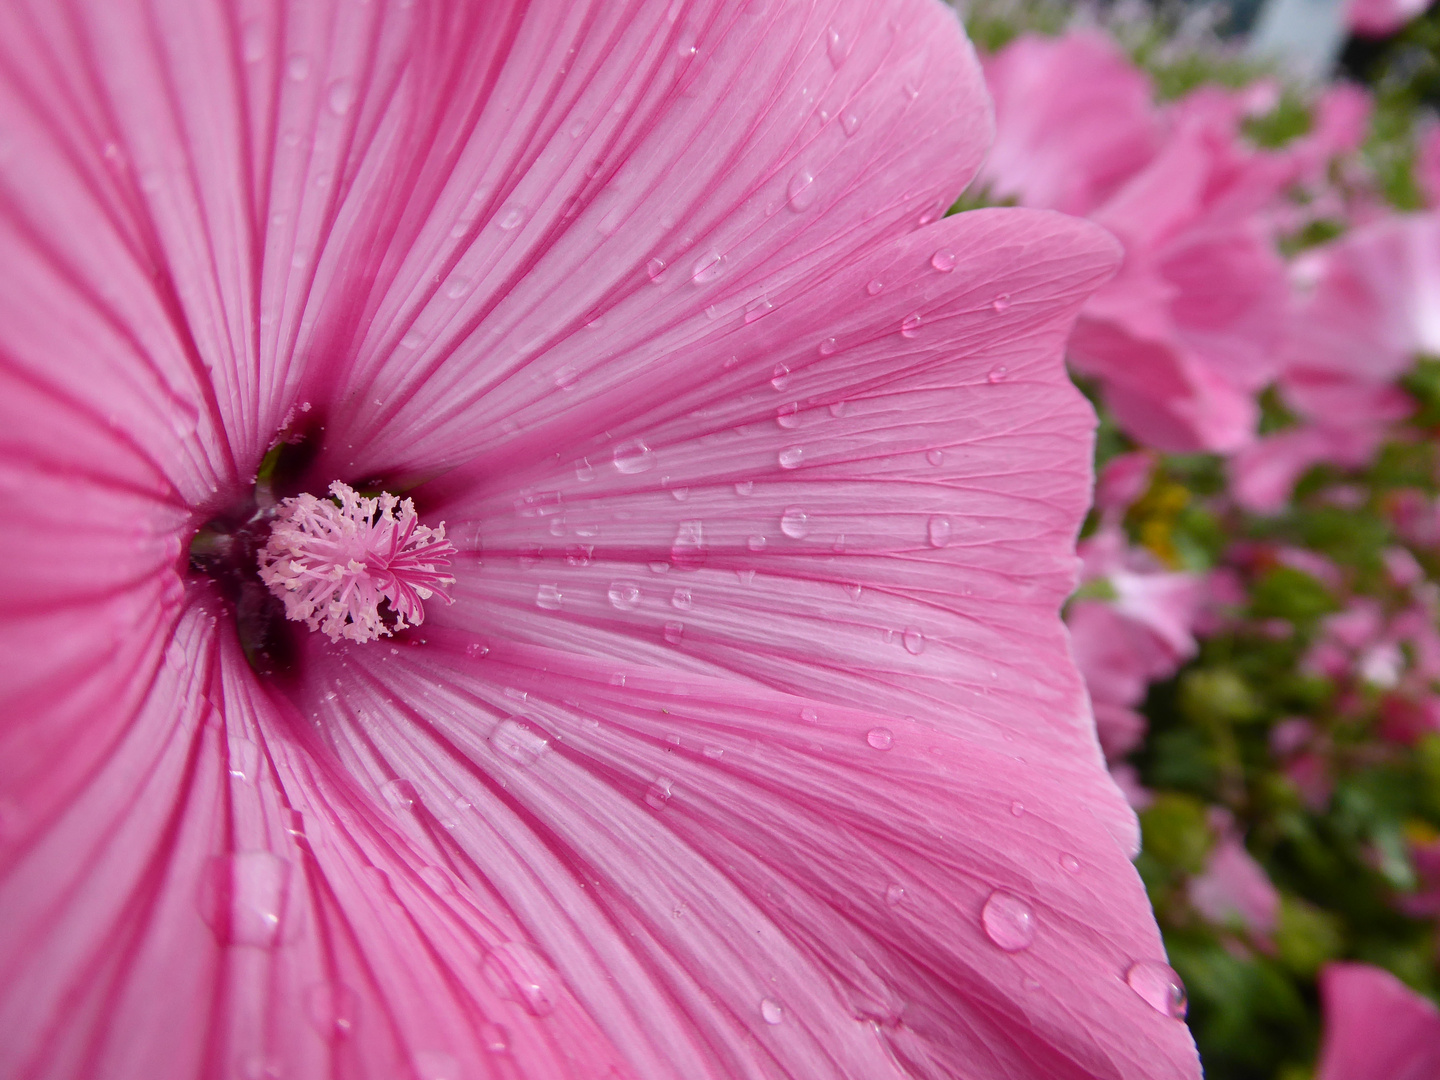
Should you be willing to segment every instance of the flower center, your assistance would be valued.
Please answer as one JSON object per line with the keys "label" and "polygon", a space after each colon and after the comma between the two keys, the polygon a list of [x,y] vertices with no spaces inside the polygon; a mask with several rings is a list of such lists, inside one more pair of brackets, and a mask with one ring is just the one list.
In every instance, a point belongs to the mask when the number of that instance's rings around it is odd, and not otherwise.
{"label": "flower center", "polygon": [[283,500],[276,508],[268,541],[257,554],[258,575],[271,592],[284,603],[287,618],[323,632],[333,641],[365,642],[424,622],[423,601],[437,595],[447,603],[453,602],[447,591],[456,579],[441,572],[457,550],[445,539],[443,523],[433,529],[419,524],[412,501],[383,492],[377,497],[364,497],[337,480],[328,487],[334,500],[319,499],[307,493]]}

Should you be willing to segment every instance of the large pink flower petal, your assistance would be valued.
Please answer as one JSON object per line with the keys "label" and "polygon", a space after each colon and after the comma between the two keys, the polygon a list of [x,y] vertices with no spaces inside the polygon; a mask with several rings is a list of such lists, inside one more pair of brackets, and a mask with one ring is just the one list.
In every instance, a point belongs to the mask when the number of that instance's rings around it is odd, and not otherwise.
{"label": "large pink flower petal", "polygon": [[1326,1025],[1316,1080],[1424,1080],[1440,1071],[1440,1013],[1432,1003],[1414,992],[1388,972],[1362,963],[1329,964],[1320,975]]}

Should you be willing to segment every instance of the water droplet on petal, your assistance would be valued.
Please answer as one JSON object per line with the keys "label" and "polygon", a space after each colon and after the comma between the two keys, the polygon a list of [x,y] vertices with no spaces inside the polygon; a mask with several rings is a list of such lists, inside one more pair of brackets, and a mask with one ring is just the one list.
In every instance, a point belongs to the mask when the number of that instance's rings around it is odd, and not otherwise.
{"label": "water droplet on petal", "polygon": [[900,329],[902,336],[909,338],[914,338],[918,333],[922,323],[922,317],[918,314],[912,314],[903,320]]}
{"label": "water droplet on petal", "polygon": [[1035,921],[1033,911],[1025,900],[1002,890],[996,890],[990,894],[982,910],[981,916],[982,926],[987,937],[999,948],[1009,953],[1024,950],[1032,943],[1035,932]]}
{"label": "water droplet on petal", "polygon": [[353,84],[347,80],[342,79],[331,83],[327,92],[327,104],[332,113],[338,116],[342,116],[349,112],[355,101],[355,90]]}
{"label": "water droplet on petal", "polygon": [[780,526],[783,533],[793,539],[802,539],[808,535],[810,530],[806,513],[798,507],[792,507],[785,510],[782,516]]}
{"label": "water droplet on petal", "polygon": [[866,735],[866,741],[873,748],[877,750],[889,750],[893,743],[893,734],[889,728],[878,727],[869,730]]}
{"label": "water droplet on petal", "polygon": [[682,641],[684,630],[683,622],[675,621],[665,623],[663,630],[663,636],[665,641],[672,645],[679,645]]}
{"label": "water droplet on petal", "polygon": [[762,1018],[769,1025],[778,1025],[783,1021],[784,1015],[783,1009],[777,1002],[765,997],[760,1004],[760,1010]]}
{"label": "water droplet on petal", "polygon": [[201,915],[222,945],[243,945],[272,948],[277,941],[290,878],[291,863],[268,851],[251,851],[216,857],[210,860],[202,876],[199,903]]}
{"label": "water droplet on petal", "polygon": [[817,350],[820,356],[831,356],[837,349],[837,344],[835,338],[831,337],[825,339],[819,343]]}
{"label": "water droplet on petal", "polygon": [[934,269],[941,272],[949,272],[953,270],[957,261],[956,253],[949,249],[940,249],[933,254],[931,264]]}
{"label": "water droplet on petal", "polygon": [[750,551],[755,552],[761,551],[765,548],[767,541],[765,536],[758,534],[752,534],[747,539],[747,546]]}
{"label": "water droplet on petal", "polygon": [[836,28],[831,27],[827,29],[827,54],[833,66],[837,68],[841,66],[847,58],[848,52],[847,45],[844,38]]}
{"label": "water droplet on petal", "polygon": [[1008,368],[1004,365],[999,365],[989,371],[987,377],[987,381],[992,384],[997,384],[1004,381],[1008,373]]}
{"label": "water droplet on petal", "polygon": [[537,587],[536,606],[544,610],[553,611],[560,611],[562,604],[562,596],[557,584],[542,584]]}
{"label": "water droplet on petal", "polygon": [[304,1001],[306,1016],[312,1027],[327,1041],[335,1041],[348,1037],[353,1029],[359,1002],[358,996],[353,989],[339,982],[325,982],[309,986],[304,994]]}
{"label": "water droplet on petal", "polygon": [[802,169],[791,177],[787,189],[788,203],[792,210],[801,212],[809,208],[815,200],[816,192],[814,175],[807,169]]}
{"label": "water droplet on petal", "polygon": [[616,446],[613,453],[613,459],[616,470],[624,474],[634,474],[646,471],[655,466],[655,454],[641,439],[633,439]]}
{"label": "water droplet on petal", "polygon": [[886,903],[891,906],[897,906],[904,900],[905,894],[905,889],[900,884],[890,884],[887,888],[885,895]]}
{"label": "water droplet on petal", "polygon": [[493,988],[507,998],[517,1001],[533,1016],[543,1017],[553,1013],[555,1006],[557,978],[549,963],[535,948],[521,942],[503,942],[490,952],[484,963],[484,975]]}
{"label": "water droplet on petal", "polygon": [[641,598],[641,592],[639,586],[632,582],[622,581],[611,582],[608,592],[608,597],[612,606],[621,611],[629,611],[638,606]]}
{"label": "water droplet on petal", "polygon": [[508,1051],[510,1043],[510,1035],[508,1030],[505,1026],[489,1022],[485,1022],[480,1028],[481,1044],[488,1053],[495,1054],[503,1054]]}
{"label": "water droplet on petal", "polygon": [[1060,865],[1068,872],[1072,874],[1078,873],[1080,869],[1080,863],[1076,857],[1068,853],[1065,853],[1060,856]]}
{"label": "water droplet on petal", "polygon": [[673,794],[673,780],[665,776],[661,776],[651,784],[645,795],[645,801],[653,810],[660,811],[665,809]]}
{"label": "water droplet on petal", "polygon": [[784,429],[794,429],[799,425],[798,412],[799,408],[798,403],[793,402],[780,406],[776,411],[776,419],[778,426]]}
{"label": "water droplet on petal", "polygon": [[1020,817],[1025,813],[1025,808],[1023,803],[1017,800],[1011,802],[1010,810],[1013,816]]}
{"label": "water droplet on petal", "polygon": [[882,282],[878,279],[872,279],[866,286],[867,293],[872,296],[878,295],[882,290],[884,286]]}
{"label": "water droplet on petal", "polygon": [[497,223],[501,229],[507,231],[513,230],[523,223],[525,219],[525,212],[523,208],[511,206],[504,209]]}
{"label": "water droplet on petal", "polygon": [[417,797],[417,793],[413,783],[403,778],[394,778],[381,785],[381,793],[387,804],[396,811],[406,812],[411,810]]}
{"label": "water droplet on petal", "polygon": [[684,568],[692,568],[700,566],[705,560],[707,552],[704,536],[703,522],[699,520],[685,520],[678,524],[676,536],[672,543],[671,554],[672,565]]}
{"label": "water droplet on petal", "polygon": [[790,380],[790,368],[786,365],[782,363],[775,365],[770,382],[773,388],[777,390],[783,390],[788,384]]}
{"label": "water droplet on petal", "polygon": [[995,297],[991,304],[992,309],[997,313],[1002,313],[1010,307],[1011,303],[1010,295],[1002,293]]}
{"label": "water droplet on petal", "polygon": [[926,641],[922,632],[917,628],[907,626],[902,635],[902,643],[906,651],[913,655],[920,655],[925,649]]}
{"label": "water droplet on petal", "polygon": [[803,463],[804,452],[803,447],[793,446],[780,451],[777,458],[780,467],[788,470],[797,468]]}
{"label": "water droplet on petal", "polygon": [[1127,984],[1148,1004],[1158,1012],[1175,1019],[1183,1019],[1187,1013],[1188,1003],[1184,985],[1178,974],[1168,965],[1160,961],[1147,960],[1134,963],[1127,971],[1125,977]]}
{"label": "water droplet on petal", "polygon": [[937,548],[944,548],[949,544],[952,530],[952,525],[949,518],[941,515],[936,515],[929,518],[927,526],[928,539],[931,546]]}
{"label": "water droplet on petal", "polygon": [[724,265],[724,256],[717,252],[712,251],[700,258],[692,267],[692,281],[697,284],[703,284],[713,281],[719,277],[723,271]]}
{"label": "water droplet on petal", "polygon": [[766,297],[762,296],[747,302],[744,312],[744,322],[748,324],[756,321],[774,310],[774,306]]}
{"label": "water droplet on petal", "polygon": [[819,719],[819,714],[815,709],[808,707],[803,707],[800,711],[800,717],[802,721],[809,723],[816,723]]}
{"label": "water droplet on petal", "polygon": [[489,744],[495,752],[515,763],[527,767],[535,763],[548,749],[548,738],[518,718],[507,718],[498,724],[489,736]]}
{"label": "water droplet on petal", "polygon": [[841,126],[844,133],[847,137],[851,137],[856,134],[860,126],[860,119],[857,113],[853,110],[847,109],[841,113],[840,120]]}
{"label": "water droplet on petal", "polygon": [[753,491],[754,485],[754,481],[742,481],[734,483],[734,489],[737,495],[742,496],[749,496]]}
{"label": "water droplet on petal", "polygon": [[308,76],[310,68],[310,62],[308,57],[302,54],[293,54],[287,59],[286,71],[289,78],[294,81],[299,82],[304,81]]}
{"label": "water droplet on petal", "polygon": [[677,587],[672,594],[671,603],[675,609],[683,611],[688,611],[692,609],[693,605],[693,599],[691,591],[688,587]]}
{"label": "water droplet on petal", "polygon": [[932,449],[926,452],[926,459],[929,464],[937,467],[943,464],[944,460],[944,454],[942,450],[938,449]]}
{"label": "water droplet on petal", "polygon": [[657,257],[649,259],[646,267],[648,276],[651,281],[659,284],[666,268],[666,263]]}
{"label": "water droplet on petal", "polygon": [[241,736],[230,736],[228,740],[228,772],[231,777],[253,784],[258,778],[260,755],[259,746],[249,739]]}

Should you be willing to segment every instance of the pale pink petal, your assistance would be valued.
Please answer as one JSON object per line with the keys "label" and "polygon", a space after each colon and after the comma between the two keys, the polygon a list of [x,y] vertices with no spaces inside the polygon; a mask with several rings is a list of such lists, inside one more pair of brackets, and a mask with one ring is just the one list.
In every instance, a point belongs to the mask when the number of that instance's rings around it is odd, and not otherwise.
{"label": "pale pink petal", "polygon": [[1440,1013],[1433,1003],[1406,987],[1390,973],[1363,963],[1330,964],[1322,971],[1320,983],[1326,1024],[1315,1080],[1425,1080],[1440,1071]]}
{"label": "pale pink petal", "polygon": [[1280,432],[1263,438],[1241,449],[1229,462],[1230,490],[1239,505],[1254,513],[1276,513],[1285,506],[1297,481],[1311,466],[1332,459],[1331,438],[1324,430],[1307,426]]}
{"label": "pale pink petal", "polygon": [[1357,380],[1388,382],[1409,368],[1417,352],[1440,353],[1440,215],[1396,215],[1355,231],[1308,256],[1302,271],[1310,284],[1294,316],[1286,354],[1286,368],[1318,371]]}
{"label": "pale pink petal", "polygon": [[[940,216],[977,168],[991,130],[978,68],[953,13],[930,1],[887,4],[883,18],[851,3],[734,5],[685,13],[663,0],[651,0],[632,11],[612,4],[568,5],[562,23],[536,8],[517,27],[510,60],[497,83],[465,85],[453,107],[475,114],[435,195],[365,339],[356,344],[357,364],[332,415],[317,476],[420,472],[478,459],[487,474],[532,465],[565,447],[598,446],[620,426],[658,424],[734,387],[769,381],[777,365],[812,361],[826,333],[795,341],[780,333],[791,309],[810,310],[841,269],[888,250],[895,236]],[[940,235],[925,259],[945,260]]]}
{"label": "pale pink petal", "polygon": [[1233,836],[1224,836],[1216,845],[1209,857],[1203,872],[1189,882],[1188,893],[1191,903],[1209,921],[1221,926],[1236,922],[1255,934],[1267,936],[1273,932],[1279,911],[1280,897],[1264,870],[1247,851],[1241,841]]}
{"label": "pale pink petal", "polygon": [[1387,37],[1400,29],[1408,22],[1428,9],[1433,0],[1350,0],[1345,9],[1347,22],[1351,31],[1358,35],[1368,37]]}
{"label": "pale pink petal", "polygon": [[1150,484],[1156,460],[1152,453],[1141,450],[1119,455],[1107,462],[1097,479],[1095,501],[1096,508],[1107,514],[1122,514],[1145,493]]}
{"label": "pale pink petal", "polygon": [[985,62],[986,81],[995,100],[997,137],[980,178],[994,196],[1016,196],[1022,204],[1084,215],[1095,209],[1154,155],[1161,136],[1148,76],[1126,58],[1108,36],[1082,30],[1058,39],[1029,35],[1018,38]]}

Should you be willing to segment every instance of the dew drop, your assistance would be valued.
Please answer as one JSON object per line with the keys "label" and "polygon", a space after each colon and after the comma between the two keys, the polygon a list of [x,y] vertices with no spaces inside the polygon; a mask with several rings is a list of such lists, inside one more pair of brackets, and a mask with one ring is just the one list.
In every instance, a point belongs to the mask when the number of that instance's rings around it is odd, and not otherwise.
{"label": "dew drop", "polygon": [[799,408],[798,403],[790,402],[776,409],[776,419],[777,425],[784,429],[793,429],[799,426],[798,412]]}
{"label": "dew drop", "polygon": [[608,597],[612,606],[621,611],[630,611],[635,609],[640,602],[641,594],[639,586],[632,582],[624,581],[611,582],[608,592]]}
{"label": "dew drop", "polygon": [[1001,890],[996,890],[990,894],[982,910],[981,921],[985,934],[994,945],[1007,952],[1022,951],[1031,945],[1035,933],[1035,921],[1033,911],[1027,902],[1017,896]]}
{"label": "dew drop", "polygon": [[1025,812],[1025,808],[1023,803],[1017,800],[1012,802],[1010,806],[1010,811],[1013,816],[1018,817],[1022,816]]}
{"label": "dew drop", "polygon": [[536,606],[544,610],[553,611],[560,611],[562,604],[562,596],[557,584],[542,584],[537,587]]}
{"label": "dew drop", "polygon": [[747,546],[750,551],[755,552],[761,551],[766,547],[767,541],[765,536],[758,534],[752,534],[747,539]]}
{"label": "dew drop", "polygon": [[1003,364],[991,369],[987,375],[987,381],[992,384],[997,384],[1004,381],[1008,373],[1008,368]]}
{"label": "dew drop", "polygon": [[578,379],[578,370],[571,365],[565,364],[556,369],[552,376],[552,381],[556,388],[566,390],[572,389]]}
{"label": "dew drop", "polygon": [[1187,1013],[1188,1003],[1184,985],[1178,974],[1168,965],[1160,961],[1145,960],[1134,963],[1127,971],[1125,977],[1126,982],[1137,995],[1158,1012],[1175,1019],[1183,1019]]}
{"label": "dew drop", "polygon": [[990,306],[997,313],[1001,313],[1008,309],[1011,305],[1011,299],[1009,294],[1002,293],[995,297]]}
{"label": "dew drop", "polygon": [[488,1053],[495,1054],[503,1054],[508,1051],[510,1043],[510,1035],[508,1030],[505,1026],[486,1021],[480,1028],[481,1044]]}
{"label": "dew drop", "polygon": [[485,960],[484,975],[495,990],[511,1000],[518,1001],[529,1014],[538,1017],[547,1016],[554,1011],[556,977],[548,962],[531,946],[517,942],[504,942],[491,951]]}
{"label": "dew drop", "polygon": [[827,54],[833,66],[837,68],[841,66],[847,58],[848,52],[846,43],[840,32],[831,26],[827,31]]}
{"label": "dew drop", "polygon": [[807,723],[816,723],[819,719],[819,715],[817,711],[810,707],[803,707],[800,711],[800,719]]}
{"label": "dew drop", "polygon": [[660,283],[666,268],[666,263],[657,257],[649,259],[646,269],[649,279],[656,284]]}
{"label": "dew drop", "polygon": [[401,778],[394,778],[381,785],[381,793],[387,804],[393,809],[400,812],[407,812],[411,810],[417,797],[416,789],[411,781]]}
{"label": "dew drop", "polygon": [[770,1025],[778,1025],[783,1021],[784,1015],[783,1009],[777,1002],[765,997],[760,1004],[760,1010],[763,1021]]}
{"label": "dew drop", "polygon": [[878,727],[869,730],[866,735],[866,741],[873,748],[877,750],[889,750],[893,743],[893,733],[889,728]]}
{"label": "dew drop", "polygon": [[641,439],[633,439],[616,446],[613,453],[613,461],[616,469],[623,474],[634,474],[646,471],[655,466],[655,454]]}
{"label": "dew drop", "polygon": [[1065,853],[1060,856],[1060,865],[1069,873],[1074,874],[1079,872],[1080,868],[1080,863],[1076,857],[1069,853]]}
{"label": "dew drop", "polygon": [[922,317],[918,314],[912,314],[902,321],[900,332],[904,337],[910,338],[914,338],[918,333],[922,323]]}
{"label": "dew drop", "polygon": [[277,943],[290,875],[290,863],[269,851],[250,851],[215,857],[209,861],[202,876],[199,904],[202,917],[222,945],[243,945],[271,948]]}
{"label": "dew drop", "polygon": [[797,468],[803,463],[804,451],[801,446],[793,446],[781,450],[777,456],[778,463],[781,468],[789,470]]}
{"label": "dew drop", "polygon": [[671,559],[672,565],[688,568],[698,567],[705,560],[706,550],[702,520],[685,520],[678,524],[676,535],[671,548]]}
{"label": "dew drop", "polygon": [[780,524],[781,530],[786,536],[792,539],[804,539],[810,532],[807,514],[798,507],[790,507],[785,510],[781,518]]}
{"label": "dew drop", "polygon": [[693,607],[693,599],[691,591],[688,587],[677,587],[674,591],[671,598],[671,606],[677,610],[684,611],[690,611]]}
{"label": "dew drop", "polygon": [[260,754],[258,745],[249,739],[241,736],[230,736],[228,740],[228,772],[231,777],[249,783],[254,783],[258,777]]}
{"label": "dew drop", "polygon": [[774,311],[774,305],[767,297],[761,296],[750,301],[746,304],[743,317],[746,324],[750,324]]}
{"label": "dew drop", "polygon": [[840,123],[843,131],[846,137],[852,137],[858,132],[860,125],[860,119],[857,113],[853,110],[847,109],[840,114]]}
{"label": "dew drop", "polygon": [[286,71],[289,78],[294,81],[301,82],[308,78],[310,67],[310,62],[308,57],[302,54],[293,54],[287,59]]}
{"label": "dew drop", "polygon": [[645,795],[645,801],[650,808],[657,811],[665,810],[673,794],[673,780],[665,776],[661,776],[651,784]]}
{"label": "dew drop", "polygon": [[868,282],[866,289],[867,293],[871,296],[878,295],[882,290],[884,286],[882,282],[878,279],[873,279]]}
{"label": "dew drop", "polygon": [[342,116],[349,112],[355,102],[355,90],[353,84],[347,80],[342,79],[331,83],[327,92],[327,104],[331,112],[338,116]]}
{"label": "dew drop", "polygon": [[754,481],[740,481],[733,484],[735,492],[739,496],[748,496],[753,492],[754,486]]}
{"label": "dew drop", "polygon": [[497,223],[502,230],[509,231],[514,229],[521,225],[525,219],[525,212],[522,208],[512,206],[505,209]]}
{"label": "dew drop", "polygon": [[810,170],[802,168],[791,177],[787,189],[787,197],[790,208],[797,212],[803,212],[813,204],[816,196],[815,179]]}
{"label": "dew drop", "polygon": [[885,899],[887,904],[891,906],[897,906],[904,900],[905,894],[905,890],[902,885],[892,883],[886,888]]}
{"label": "dew drop", "polygon": [[944,548],[949,544],[952,531],[952,525],[950,519],[942,515],[934,515],[929,518],[927,525],[928,540],[931,546],[937,548]]}
{"label": "dew drop", "polygon": [[577,482],[583,483],[592,482],[595,476],[594,468],[585,457],[575,464],[575,475]]}
{"label": "dew drop", "polygon": [[920,655],[925,649],[926,641],[922,632],[917,628],[907,626],[902,635],[902,643],[906,651],[913,655]]}
{"label": "dew drop", "polygon": [[931,264],[935,270],[948,273],[954,269],[957,261],[956,253],[949,249],[940,249],[933,254]]}
{"label": "dew drop", "polygon": [[835,338],[831,337],[825,339],[819,343],[817,350],[820,356],[828,356],[833,354],[837,348],[837,344]]}
{"label": "dew drop", "polygon": [[692,281],[697,284],[703,284],[713,281],[719,277],[723,271],[724,265],[724,256],[717,252],[712,251],[696,261],[692,268]]}
{"label": "dew drop", "polygon": [[848,403],[843,400],[830,403],[826,408],[832,417],[839,418],[846,414],[848,407]]}
{"label": "dew drop", "polygon": [[858,583],[846,583],[843,587],[852,600],[857,601],[861,598],[863,591],[863,586]]}
{"label": "dew drop", "polygon": [[790,369],[787,365],[781,363],[774,366],[770,383],[775,390],[783,390],[789,383],[791,374]]}
{"label": "dew drop", "polygon": [[932,449],[926,452],[926,459],[929,464],[936,467],[941,466],[944,461],[944,454],[942,450],[938,449]]}
{"label": "dew drop", "polygon": [[663,629],[663,636],[665,641],[672,645],[679,645],[682,641],[684,630],[683,622],[675,621],[666,622]]}
{"label": "dew drop", "polygon": [[359,1002],[358,996],[353,989],[339,982],[328,981],[309,986],[303,995],[306,1017],[313,1028],[327,1041],[336,1041],[348,1037],[352,1032]]}

